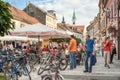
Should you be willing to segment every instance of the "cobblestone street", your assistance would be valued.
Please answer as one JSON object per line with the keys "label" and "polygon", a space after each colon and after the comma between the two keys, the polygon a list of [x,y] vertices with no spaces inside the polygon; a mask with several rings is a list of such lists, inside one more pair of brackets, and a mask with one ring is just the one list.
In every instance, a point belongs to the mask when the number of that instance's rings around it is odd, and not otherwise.
{"label": "cobblestone street", "polygon": [[[93,72],[91,73],[83,73],[84,67],[85,66],[77,66],[77,68],[72,70],[69,70],[69,66],[65,71],[61,71],[61,74],[64,76],[65,80],[120,80],[120,67],[119,69],[120,65],[119,61],[114,61],[114,63],[109,66],[112,68],[108,69],[107,67],[104,67],[104,58],[99,55],[97,57],[97,62],[95,66],[93,68]],[[31,73],[32,80],[40,80],[41,76],[37,75],[37,72],[36,71]]]}
{"label": "cobblestone street", "polygon": [[57,80],[120,80],[120,0],[0,0],[0,80]]}

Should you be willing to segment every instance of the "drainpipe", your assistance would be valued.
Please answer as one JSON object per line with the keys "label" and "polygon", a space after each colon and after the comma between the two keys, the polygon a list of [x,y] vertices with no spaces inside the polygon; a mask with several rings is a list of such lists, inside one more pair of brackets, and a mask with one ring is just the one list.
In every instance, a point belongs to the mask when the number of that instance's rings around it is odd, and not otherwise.
{"label": "drainpipe", "polygon": [[118,59],[120,59],[120,18],[119,20],[120,14],[120,1],[118,0]]}

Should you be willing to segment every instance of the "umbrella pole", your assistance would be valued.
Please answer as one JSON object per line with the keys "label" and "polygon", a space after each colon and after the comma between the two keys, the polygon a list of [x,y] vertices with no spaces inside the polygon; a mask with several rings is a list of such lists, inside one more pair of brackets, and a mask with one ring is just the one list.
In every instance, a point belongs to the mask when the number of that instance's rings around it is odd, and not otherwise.
{"label": "umbrella pole", "polygon": [[38,36],[38,43],[40,40],[40,36]]}

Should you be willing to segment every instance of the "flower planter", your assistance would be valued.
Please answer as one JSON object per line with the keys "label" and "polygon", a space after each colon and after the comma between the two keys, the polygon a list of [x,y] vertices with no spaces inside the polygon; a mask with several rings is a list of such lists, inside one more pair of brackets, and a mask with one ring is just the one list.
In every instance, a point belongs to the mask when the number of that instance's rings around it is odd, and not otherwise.
{"label": "flower planter", "polygon": [[106,34],[106,32],[102,32],[102,36],[105,36]]}
{"label": "flower planter", "polygon": [[113,27],[111,27],[108,29],[109,33],[114,32],[117,30]]}
{"label": "flower planter", "polygon": [[114,37],[118,36],[117,35],[118,30],[115,30],[113,31],[111,36]]}

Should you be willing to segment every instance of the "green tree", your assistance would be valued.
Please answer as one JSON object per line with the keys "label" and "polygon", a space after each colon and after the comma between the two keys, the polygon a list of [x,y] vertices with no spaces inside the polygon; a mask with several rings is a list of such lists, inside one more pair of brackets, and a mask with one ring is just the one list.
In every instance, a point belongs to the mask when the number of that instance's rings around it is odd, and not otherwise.
{"label": "green tree", "polygon": [[[69,42],[70,40],[70,38],[53,38],[55,39],[50,39],[54,42],[59,42],[57,43],[64,42]],[[81,39],[80,38],[76,38],[75,36],[75,41],[76,39],[77,43],[81,43]]]}
{"label": "green tree", "polygon": [[9,34],[9,30],[14,29],[13,23],[12,23],[11,19],[13,19],[13,17],[10,12],[9,8],[10,6],[10,4],[1,0],[0,1],[0,36],[5,36],[3,35]]}
{"label": "green tree", "polygon": [[76,36],[75,38],[77,42],[77,43],[81,43],[81,39],[80,38],[76,38]]}

